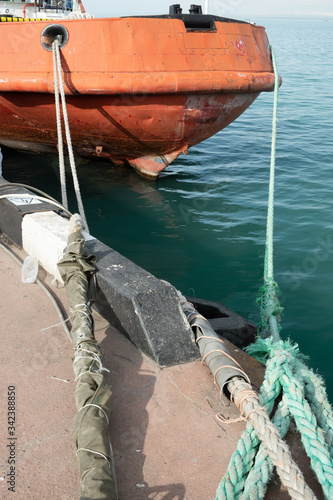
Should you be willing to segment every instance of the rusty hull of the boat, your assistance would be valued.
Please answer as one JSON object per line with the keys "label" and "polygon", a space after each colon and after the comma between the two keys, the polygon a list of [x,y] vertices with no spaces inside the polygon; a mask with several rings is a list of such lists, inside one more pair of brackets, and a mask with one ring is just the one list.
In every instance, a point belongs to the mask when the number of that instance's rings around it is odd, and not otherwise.
{"label": "rusty hull of the boat", "polygon": [[[261,92],[273,90],[274,81],[269,44],[264,28],[241,22],[227,22],[213,16],[215,29],[206,31],[190,31],[181,18],[167,17],[89,19],[63,20],[60,24],[68,30],[69,38],[61,53],[67,103],[73,146],[78,154],[89,157],[99,156],[120,163],[126,161],[146,175],[154,177],[182,152],[220,131],[246,110]],[[43,29],[51,24],[48,20],[28,23],[0,23],[0,144],[38,152],[56,150],[57,142],[52,53],[43,48],[40,41]]]}

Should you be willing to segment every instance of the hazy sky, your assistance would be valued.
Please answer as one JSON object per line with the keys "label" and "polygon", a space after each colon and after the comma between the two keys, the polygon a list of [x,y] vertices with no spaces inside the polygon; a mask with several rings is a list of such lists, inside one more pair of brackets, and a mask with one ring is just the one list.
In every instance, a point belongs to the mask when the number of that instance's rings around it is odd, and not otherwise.
{"label": "hazy sky", "polygon": [[[254,21],[258,18],[282,16],[287,17],[291,16],[306,17],[310,16],[333,17],[333,0],[215,0],[209,0],[209,13],[222,16],[243,19],[250,19]],[[173,3],[180,3],[184,13],[188,12],[189,7],[191,3],[200,4],[204,7],[206,0],[193,0],[188,3],[183,2],[180,0],[124,0],[120,1],[106,0],[82,0],[87,11],[97,16],[111,16],[131,15],[164,14],[169,12],[169,6]]]}

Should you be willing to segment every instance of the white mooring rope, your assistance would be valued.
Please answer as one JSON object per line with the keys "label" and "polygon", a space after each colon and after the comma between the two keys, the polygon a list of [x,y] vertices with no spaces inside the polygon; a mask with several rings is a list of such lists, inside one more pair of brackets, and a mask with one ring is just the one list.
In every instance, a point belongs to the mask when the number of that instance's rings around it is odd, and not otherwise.
{"label": "white mooring rope", "polygon": [[70,165],[72,174],[75,192],[79,211],[85,229],[88,233],[89,230],[85,214],[78,180],[74,156],[70,132],[65,96],[60,55],[60,47],[59,42],[56,38],[52,44],[54,67],[54,75],[55,97],[58,135],[59,157],[59,163],[61,184],[62,196],[62,204],[67,207],[67,199],[65,175],[64,154],[63,150],[61,124],[61,118],[59,92],[61,99],[64,124],[69,156]]}
{"label": "white mooring rope", "polygon": [[[60,179],[61,187],[62,205],[68,209],[68,204],[66,184],[64,155],[63,144],[62,130],[61,121],[60,104],[59,93],[59,87],[57,66],[56,49],[56,44],[55,41],[52,45],[53,57],[54,83],[56,109],[57,127],[58,143],[59,163]],[[59,44],[58,40],[57,42],[58,46]]]}

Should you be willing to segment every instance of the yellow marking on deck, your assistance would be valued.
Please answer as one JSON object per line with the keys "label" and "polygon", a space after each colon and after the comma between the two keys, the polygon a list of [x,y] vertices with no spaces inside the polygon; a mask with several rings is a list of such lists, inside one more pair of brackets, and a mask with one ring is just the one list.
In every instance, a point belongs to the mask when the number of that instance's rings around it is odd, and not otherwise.
{"label": "yellow marking on deck", "polygon": [[28,22],[43,21],[47,21],[47,19],[39,18],[29,18],[13,17],[1,16],[0,18],[0,22]]}

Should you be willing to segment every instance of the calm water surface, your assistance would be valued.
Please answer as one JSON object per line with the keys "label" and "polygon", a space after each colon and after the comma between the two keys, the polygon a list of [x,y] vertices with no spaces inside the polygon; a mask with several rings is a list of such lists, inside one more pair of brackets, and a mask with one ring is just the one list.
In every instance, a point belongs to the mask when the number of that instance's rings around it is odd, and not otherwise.
{"label": "calm water surface", "polygon": [[[273,98],[271,93],[260,96],[251,108],[232,125],[203,144],[193,148],[168,168],[155,183],[142,179],[133,170],[114,167],[108,163],[78,160],[81,189],[90,230],[97,237],[160,278],[166,279],[186,294],[218,301],[254,321],[259,320],[255,294],[262,283]],[[311,365],[325,377],[331,402],[333,398],[332,348],[333,344],[333,151],[332,142],[333,80],[333,21],[281,21],[263,21],[275,51],[280,74],[283,78],[279,102],[275,223],[275,277],[280,286],[283,307],[282,336],[298,342],[303,353],[309,356]],[[56,158],[24,155],[7,151],[3,168],[5,177],[12,181],[29,183],[60,199]],[[72,197],[71,210],[76,210]]]}

